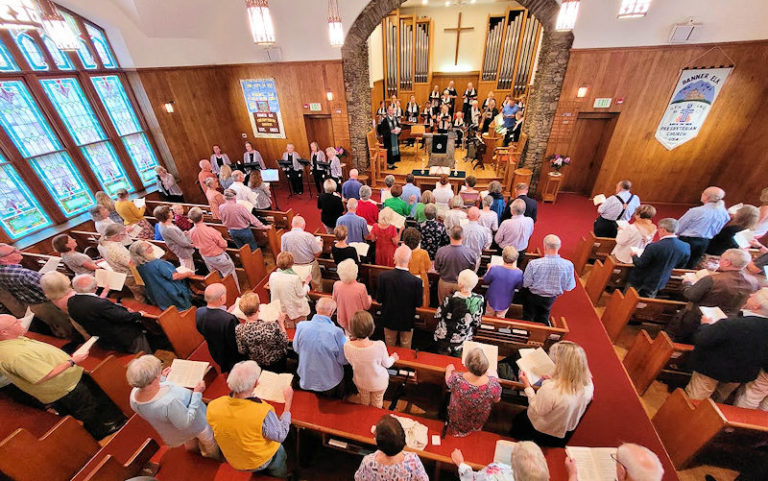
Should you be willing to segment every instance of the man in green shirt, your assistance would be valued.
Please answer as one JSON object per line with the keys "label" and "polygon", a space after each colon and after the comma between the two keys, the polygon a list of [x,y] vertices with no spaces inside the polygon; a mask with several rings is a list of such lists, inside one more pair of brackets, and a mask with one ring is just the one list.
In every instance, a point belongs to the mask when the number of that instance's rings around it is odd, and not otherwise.
{"label": "man in green shirt", "polygon": [[61,350],[51,345],[24,337],[26,330],[18,319],[9,315],[0,315],[0,373],[9,379],[17,388],[34,397],[42,403],[51,406],[62,415],[71,415],[83,422],[85,429],[97,440],[119,429],[125,421],[125,417],[115,405],[89,376],[83,376],[83,368],[77,365],[88,357],[88,352],[71,357]]}

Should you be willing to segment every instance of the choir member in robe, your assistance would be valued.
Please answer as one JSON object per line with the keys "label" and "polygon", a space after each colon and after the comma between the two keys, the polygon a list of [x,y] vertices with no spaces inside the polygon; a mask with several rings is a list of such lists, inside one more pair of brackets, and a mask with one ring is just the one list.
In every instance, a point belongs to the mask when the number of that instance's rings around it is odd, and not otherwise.
{"label": "choir member in robe", "polygon": [[465,118],[469,118],[469,112],[473,101],[477,100],[477,90],[473,87],[473,83],[469,82],[463,96],[463,104],[462,111]]}
{"label": "choir member in robe", "polygon": [[432,116],[436,116],[439,112],[440,103],[441,97],[441,93],[438,85],[435,85],[432,91],[429,96],[429,101],[431,106],[432,112]]}
{"label": "choir member in robe", "polygon": [[417,103],[416,104],[416,99],[414,95],[411,95],[405,111],[406,121],[410,123],[418,123],[419,111],[419,107]]}
{"label": "choir member in robe", "polygon": [[455,85],[453,80],[452,79],[449,83],[448,87],[445,89],[447,90],[451,100],[450,112],[452,117],[455,110],[456,99],[458,95],[458,94],[455,88]]}

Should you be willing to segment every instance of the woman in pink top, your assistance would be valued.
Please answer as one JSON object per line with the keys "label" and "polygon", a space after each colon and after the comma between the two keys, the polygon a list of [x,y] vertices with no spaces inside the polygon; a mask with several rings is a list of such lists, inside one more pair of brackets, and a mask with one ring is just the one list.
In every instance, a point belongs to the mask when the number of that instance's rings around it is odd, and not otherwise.
{"label": "woman in pink top", "polygon": [[337,305],[337,320],[339,325],[344,329],[346,333],[350,333],[348,325],[351,318],[358,311],[364,311],[371,307],[372,299],[368,293],[365,285],[357,281],[358,267],[354,260],[350,259],[346,259],[338,264],[337,270],[340,280],[334,283],[332,296]]}
{"label": "woman in pink top", "polygon": [[369,405],[380,408],[383,406],[383,397],[389,382],[389,375],[387,371],[399,358],[397,352],[389,356],[386,346],[383,341],[371,341],[368,337],[374,333],[374,325],[372,316],[366,311],[358,311],[352,317],[350,321],[351,336],[349,341],[344,344],[344,354],[353,370],[353,380],[360,394],[360,404]]}

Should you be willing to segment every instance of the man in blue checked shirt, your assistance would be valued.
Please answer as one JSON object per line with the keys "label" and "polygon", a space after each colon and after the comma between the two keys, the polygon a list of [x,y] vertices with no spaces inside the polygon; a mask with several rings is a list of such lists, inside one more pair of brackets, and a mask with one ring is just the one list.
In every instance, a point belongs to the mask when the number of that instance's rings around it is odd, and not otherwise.
{"label": "man in blue checked shirt", "polygon": [[730,220],[730,216],[722,201],[725,196],[725,191],[712,185],[704,190],[701,196],[701,201],[703,205],[689,209],[678,221],[678,239],[690,245],[690,257],[685,269],[694,269],[707,249],[710,241]]}
{"label": "man in blue checked shirt", "polygon": [[575,288],[574,266],[571,262],[560,257],[558,253],[562,243],[559,237],[553,234],[546,235],[543,242],[544,254],[542,258],[530,261],[525,269],[523,281],[524,292],[523,311],[523,319],[529,321],[549,324],[549,315],[556,298],[565,291],[569,291]]}

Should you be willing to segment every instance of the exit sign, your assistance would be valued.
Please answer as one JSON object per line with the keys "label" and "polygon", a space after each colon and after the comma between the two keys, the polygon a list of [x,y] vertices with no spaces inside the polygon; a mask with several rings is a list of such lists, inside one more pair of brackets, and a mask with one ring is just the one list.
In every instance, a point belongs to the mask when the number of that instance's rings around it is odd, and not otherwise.
{"label": "exit sign", "polygon": [[596,98],[593,105],[594,108],[608,108],[610,107],[612,102],[612,98]]}
{"label": "exit sign", "polygon": [[322,109],[322,107],[320,103],[310,103],[309,106],[310,111],[321,111]]}

